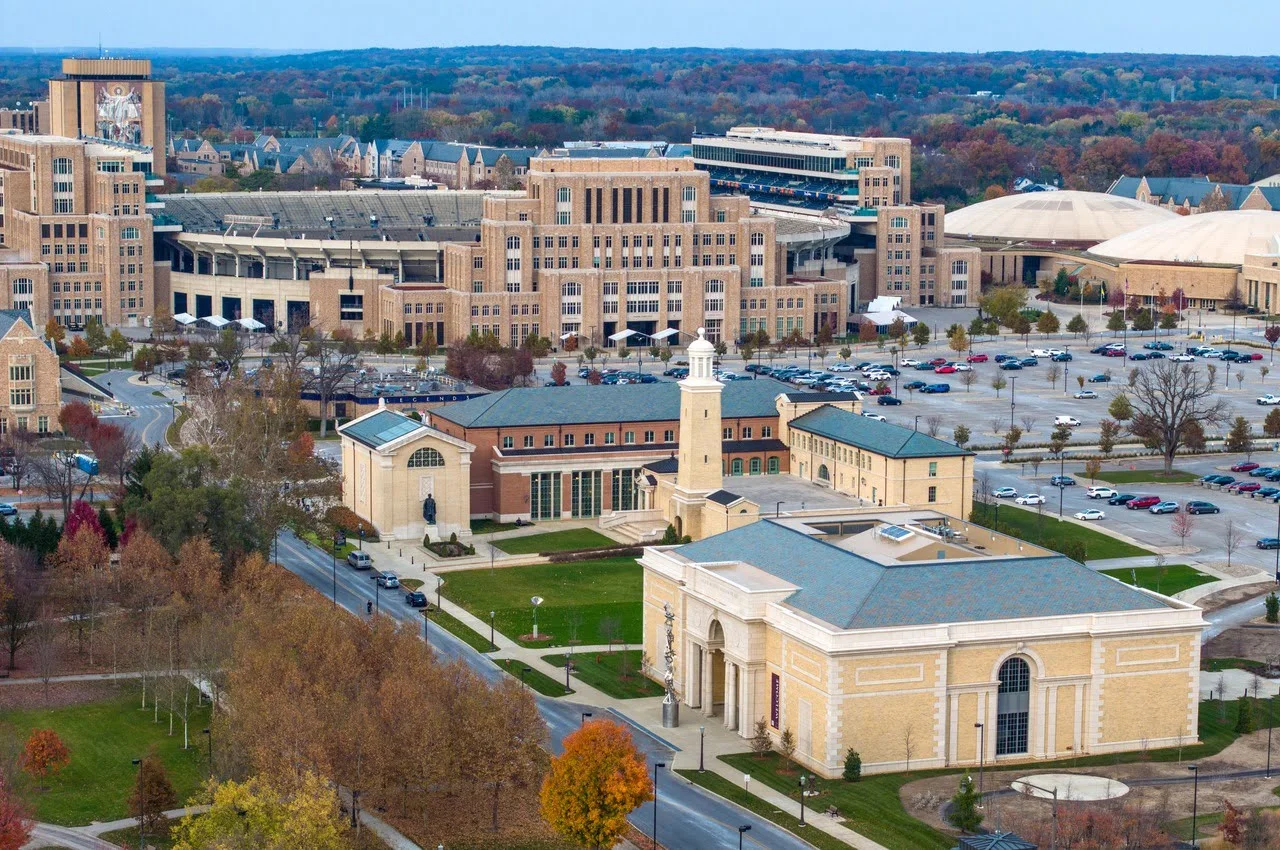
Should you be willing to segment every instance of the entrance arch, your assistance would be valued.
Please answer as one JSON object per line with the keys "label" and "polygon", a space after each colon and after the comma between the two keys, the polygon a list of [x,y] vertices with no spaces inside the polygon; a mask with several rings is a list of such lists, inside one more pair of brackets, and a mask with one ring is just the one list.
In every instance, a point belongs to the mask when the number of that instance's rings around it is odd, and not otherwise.
{"label": "entrance arch", "polygon": [[996,756],[1028,753],[1029,706],[1030,702],[1030,666],[1025,659],[1015,656],[1006,660],[999,669],[999,685],[997,695],[997,715],[995,752]]}
{"label": "entrance arch", "polygon": [[708,703],[706,707],[708,716],[723,716],[725,699],[725,660],[724,649],[725,637],[723,629],[718,620],[713,620],[708,629],[707,650],[707,662],[710,666]]}

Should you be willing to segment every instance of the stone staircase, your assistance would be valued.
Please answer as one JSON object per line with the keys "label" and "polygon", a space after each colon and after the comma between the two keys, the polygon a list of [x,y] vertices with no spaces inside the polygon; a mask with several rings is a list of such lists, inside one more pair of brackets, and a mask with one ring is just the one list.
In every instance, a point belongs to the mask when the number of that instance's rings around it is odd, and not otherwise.
{"label": "stone staircase", "polygon": [[667,527],[667,523],[659,510],[644,510],[642,511],[616,511],[601,515],[599,519],[599,527],[610,535],[626,542],[644,545],[658,543]]}

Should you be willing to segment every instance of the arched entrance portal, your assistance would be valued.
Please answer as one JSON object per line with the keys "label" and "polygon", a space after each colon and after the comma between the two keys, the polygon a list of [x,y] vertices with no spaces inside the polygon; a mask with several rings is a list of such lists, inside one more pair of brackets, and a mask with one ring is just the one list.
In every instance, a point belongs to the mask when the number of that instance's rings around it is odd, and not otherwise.
{"label": "arched entrance portal", "polygon": [[710,694],[705,709],[708,716],[723,716],[725,697],[725,676],[724,633],[720,621],[712,621],[709,628],[707,662],[710,666]]}
{"label": "arched entrance portal", "polygon": [[1028,752],[1028,733],[1030,682],[1030,668],[1027,662],[1019,657],[1011,657],[1001,665],[998,677],[1000,682],[997,695],[996,756],[1022,754]]}

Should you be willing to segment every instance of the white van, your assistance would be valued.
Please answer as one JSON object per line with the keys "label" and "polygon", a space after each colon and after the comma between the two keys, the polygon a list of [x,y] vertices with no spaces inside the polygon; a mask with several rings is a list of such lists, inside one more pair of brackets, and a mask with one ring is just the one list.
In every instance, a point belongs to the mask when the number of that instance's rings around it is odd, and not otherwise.
{"label": "white van", "polygon": [[1067,415],[1056,416],[1054,423],[1055,426],[1059,426],[1064,425],[1070,427],[1076,427],[1082,425],[1081,420],[1075,417]]}

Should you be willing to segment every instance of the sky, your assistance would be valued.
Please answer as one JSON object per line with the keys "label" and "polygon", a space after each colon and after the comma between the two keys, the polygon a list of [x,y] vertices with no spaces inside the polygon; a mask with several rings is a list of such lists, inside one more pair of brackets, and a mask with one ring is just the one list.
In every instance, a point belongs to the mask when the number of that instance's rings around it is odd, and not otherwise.
{"label": "sky", "polygon": [[495,44],[628,48],[693,46],[804,49],[900,49],[961,52],[1045,49],[1106,52],[1273,54],[1280,9],[1272,0],[1196,0],[813,0],[573,0],[479,0],[355,3],[345,0],[224,0],[212,6],[138,0],[119,5],[97,0],[0,0],[0,47],[52,48],[103,44],[107,49],[172,48],[247,48],[285,51],[377,47],[403,48]]}

